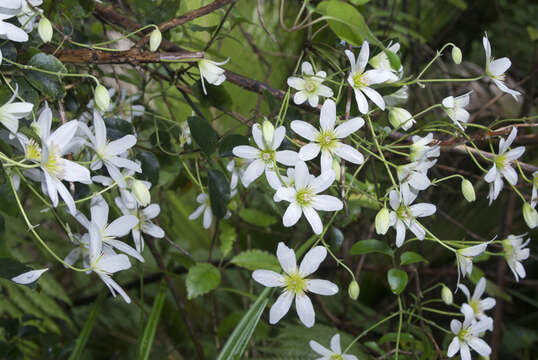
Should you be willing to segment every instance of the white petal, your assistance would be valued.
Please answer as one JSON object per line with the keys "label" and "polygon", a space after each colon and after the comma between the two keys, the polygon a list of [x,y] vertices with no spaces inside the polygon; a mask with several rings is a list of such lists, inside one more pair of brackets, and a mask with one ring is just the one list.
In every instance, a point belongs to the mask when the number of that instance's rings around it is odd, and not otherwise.
{"label": "white petal", "polygon": [[298,156],[297,152],[289,150],[282,150],[275,153],[275,157],[276,161],[284,165],[289,166],[295,166],[295,165],[298,160]]}
{"label": "white petal", "polygon": [[314,75],[313,67],[312,66],[309,62],[306,61],[302,63],[301,68],[302,73],[306,75]]}
{"label": "white petal", "polygon": [[498,175],[497,169],[495,165],[494,164],[487,173],[484,178],[485,181],[489,183],[493,182]]}
{"label": "white petal", "polygon": [[129,269],[131,266],[129,259],[126,255],[122,254],[117,255],[106,255],[101,257],[97,265],[97,268],[104,271],[108,273],[113,273],[124,270]]}
{"label": "white petal", "polygon": [[48,268],[44,268],[46,269],[33,270],[26,272],[12,278],[11,280],[16,283],[24,285],[30,284],[36,281],[42,274],[48,270]]}
{"label": "white petal", "polygon": [[313,293],[321,295],[330,296],[335,295],[338,291],[338,286],[335,284],[327,280],[311,279],[313,280],[308,280],[308,285],[307,290]]}
{"label": "white petal", "polygon": [[106,161],[106,165],[110,165],[111,164],[116,167],[119,168],[123,168],[131,170],[135,172],[139,173],[143,172],[139,164],[131,160],[117,156],[113,156]]}
{"label": "white petal", "polygon": [[454,337],[449,346],[447,352],[447,356],[450,357],[454,356],[459,350],[460,348],[460,344],[458,336]]}
{"label": "white petal", "polygon": [[339,143],[333,150],[336,155],[345,160],[355,164],[361,164],[364,162],[364,158],[362,154],[356,149],[347,144]]}
{"label": "white petal", "polygon": [[307,96],[305,92],[304,91],[300,91],[296,93],[295,94],[293,99],[295,104],[299,105],[304,103],[307,99]]}
{"label": "white petal", "polygon": [[487,36],[484,36],[483,39],[483,46],[485,50],[486,60],[487,63],[489,63],[491,56],[491,48],[489,40]]}
{"label": "white petal", "polygon": [[238,145],[240,146],[236,146],[232,149],[232,153],[236,156],[241,158],[250,159],[258,159],[260,156],[260,150],[248,145]]}
{"label": "white petal", "polygon": [[267,168],[266,167],[265,172],[266,178],[269,184],[272,188],[276,190],[283,186],[276,172]]}
{"label": "white petal", "polygon": [[266,149],[265,142],[263,138],[262,130],[260,124],[254,124],[252,128],[252,136],[258,148],[262,149]]}
{"label": "white petal", "polygon": [[357,71],[362,73],[364,70],[368,62],[369,56],[369,45],[367,41],[364,41],[362,45],[361,44],[361,49],[359,54],[358,56],[356,69]]}
{"label": "white petal", "polygon": [[485,311],[492,309],[496,305],[496,301],[494,298],[490,297],[487,298],[480,301],[480,307]]}
{"label": "white petal", "polygon": [[143,215],[145,219],[152,219],[158,216],[160,212],[160,206],[157,204],[151,204],[145,208],[142,212]]}
{"label": "white petal", "polygon": [[405,239],[405,235],[406,229],[404,224],[401,220],[397,220],[396,225],[396,246],[399,247],[402,245]]}
{"label": "white petal", "polygon": [[312,339],[309,343],[310,346],[312,350],[318,354],[324,356],[329,357],[334,353],[321,345],[315,341],[313,340]]}
{"label": "white petal", "polygon": [[299,91],[304,89],[304,86],[305,82],[302,78],[296,77],[289,77],[287,80],[287,84],[291,87]]}
{"label": "white petal", "polygon": [[335,334],[331,339],[330,346],[331,346],[331,350],[337,354],[341,354],[342,352],[340,344],[340,336],[339,334]]}
{"label": "white petal", "polygon": [[297,313],[300,319],[304,325],[308,328],[312,327],[315,322],[315,314],[312,303],[309,297],[304,294],[297,294],[295,301]]}
{"label": "white petal", "polygon": [[145,233],[155,238],[162,238],[166,235],[165,234],[164,230],[160,227],[150,222],[144,222],[141,227],[141,230]]}
{"label": "white petal", "polygon": [[410,207],[411,213],[412,213],[414,217],[424,217],[433,215],[436,211],[436,206],[432,204],[426,203],[419,203],[411,206]]}
{"label": "white petal", "polygon": [[323,130],[333,130],[335,125],[336,117],[336,105],[334,101],[328,98],[324,103],[321,110],[320,115],[320,125]]}
{"label": "white petal", "polygon": [[90,184],[91,182],[90,171],[85,167],[75,162],[64,159],[60,159],[60,163],[64,170],[64,175],[62,180],[65,180],[71,182],[80,182],[86,184]]}
{"label": "white petal", "polygon": [[333,157],[331,151],[325,149],[321,152],[321,156],[320,160],[321,170],[322,174],[325,173],[333,172],[334,174],[333,165]]}
{"label": "white petal", "polygon": [[298,156],[300,160],[304,161],[308,161],[313,159],[318,155],[320,151],[320,147],[318,143],[310,143],[301,147]]}
{"label": "white petal", "polygon": [[458,334],[462,327],[462,325],[460,321],[453,319],[455,320],[451,320],[450,325],[451,330],[454,334]]}
{"label": "white petal", "polygon": [[303,161],[299,160],[295,165],[295,171],[294,175],[295,179],[295,187],[298,191],[299,190],[303,189],[308,183],[309,176],[309,172],[306,163]]}
{"label": "white petal", "polygon": [[129,297],[125,291],[110,277],[99,274],[101,278],[109,288],[112,292],[115,297],[115,293],[111,290],[113,289],[118,292],[125,302],[129,304],[131,301]]}
{"label": "white petal", "polygon": [[265,169],[265,163],[261,160],[259,159],[254,161],[248,166],[243,175],[243,180],[246,184],[250,184],[251,183],[259,177],[261,176]]}
{"label": "white petal", "polygon": [[302,209],[305,216],[307,220],[310,224],[314,232],[314,233],[318,235],[322,233],[323,229],[323,225],[320,217],[314,208],[313,208],[309,206],[307,207],[303,207]]}
{"label": "white petal", "polygon": [[284,271],[289,275],[295,274],[297,271],[296,258],[294,250],[286,246],[283,242],[279,242],[276,254],[280,264]]}
{"label": "white petal", "polygon": [[291,202],[283,216],[283,225],[286,227],[290,227],[296,224],[302,214],[302,210],[300,206],[295,202]]}
{"label": "white petal", "polygon": [[345,52],[345,54],[348,58],[350,62],[351,73],[355,73],[357,70],[356,62],[355,57],[352,51],[346,49]]}
{"label": "white petal", "polygon": [[270,311],[270,318],[269,320],[270,324],[276,324],[289,310],[291,306],[292,302],[294,298],[294,294],[288,291],[284,291],[278,298],[271,308]]}
{"label": "white petal", "polygon": [[189,215],[189,220],[194,220],[198,218],[202,213],[204,210],[206,206],[205,204],[201,205],[200,205],[194,212]]}
{"label": "white petal", "polygon": [[281,287],[285,285],[285,280],[283,276],[273,271],[267,270],[255,270],[252,274],[252,278],[259,283],[267,287]]}
{"label": "white petal", "polygon": [[[133,248],[127,244],[119,240],[109,239],[105,239],[105,244],[107,244],[120,251],[130,256],[135,258],[141,262],[144,262],[144,258],[140,255],[140,253]],[[99,265],[102,269],[103,263],[102,265],[103,260],[100,260]],[[116,272],[114,271],[108,271],[111,272]],[[129,262],[129,266],[130,268],[130,264]],[[119,269],[122,270],[124,269]]]}
{"label": "white petal", "polygon": [[320,84],[318,88],[318,95],[320,96],[327,97],[331,97],[334,95],[332,89],[331,90],[328,86],[322,85]]}
{"label": "white petal", "polygon": [[318,106],[319,102],[319,96],[317,95],[311,95],[309,96],[308,97],[308,102],[310,106],[316,108]]}
{"label": "white petal", "polygon": [[464,342],[460,342],[460,350],[461,360],[471,360],[471,356],[469,346]]}
{"label": "white petal", "polygon": [[483,340],[477,337],[473,338],[468,342],[469,346],[479,354],[483,356],[489,356],[491,353],[491,349],[489,345]]}
{"label": "white petal", "polygon": [[494,76],[498,76],[503,74],[509,69],[511,65],[511,61],[507,57],[503,57],[505,58],[496,59],[490,63],[489,70],[490,73]]}
{"label": "white petal", "polygon": [[355,98],[358,106],[359,111],[363,114],[366,114],[368,111],[368,103],[365,96],[364,96],[360,90],[356,89],[354,89]]}
{"label": "white petal", "polygon": [[103,233],[105,237],[121,237],[127,235],[133,227],[134,227],[139,223],[139,219],[135,216],[131,215],[125,215],[116,219],[110,224],[106,228]]}
{"label": "white petal", "polygon": [[385,103],[382,96],[376,91],[368,87],[363,87],[361,90],[373,101],[381,110],[385,110]]}
{"label": "white petal", "polygon": [[304,121],[299,120],[295,120],[291,122],[290,126],[293,131],[302,137],[306,139],[311,141],[315,141],[317,138],[319,134],[319,132],[315,127],[308,123]]}
{"label": "white petal", "polygon": [[299,269],[299,275],[302,277],[306,277],[315,272],[319,267],[326,257],[327,253],[326,247],[322,246],[316,246],[308,251],[304,256],[303,260],[301,262]]}
{"label": "white petal", "polygon": [[292,202],[294,201],[296,197],[296,193],[297,193],[295,189],[291,187],[280,187],[275,194],[275,198],[278,198],[277,202],[280,201],[284,200],[285,201]]}
{"label": "white petal", "polygon": [[325,172],[323,172],[311,182],[310,187],[315,194],[317,194],[324,191],[332,185],[335,180],[335,174],[333,170],[329,170]]}
{"label": "white petal", "polygon": [[343,123],[336,127],[334,131],[336,137],[339,138],[344,138],[360,129],[364,124],[364,120],[363,119],[359,117],[355,117]]}
{"label": "white petal", "polygon": [[506,153],[505,155],[507,159],[511,160],[515,160],[522,156],[525,151],[525,147],[521,146],[513,149],[507,152]]}
{"label": "white petal", "polygon": [[316,195],[313,200],[311,205],[314,209],[318,210],[327,211],[337,211],[343,209],[343,204],[341,200],[333,196],[329,195]]}
{"label": "white petal", "polygon": [[204,211],[203,218],[203,225],[204,229],[209,229],[211,225],[212,221],[212,217],[213,217],[212,213],[211,208],[210,206],[207,206]]}

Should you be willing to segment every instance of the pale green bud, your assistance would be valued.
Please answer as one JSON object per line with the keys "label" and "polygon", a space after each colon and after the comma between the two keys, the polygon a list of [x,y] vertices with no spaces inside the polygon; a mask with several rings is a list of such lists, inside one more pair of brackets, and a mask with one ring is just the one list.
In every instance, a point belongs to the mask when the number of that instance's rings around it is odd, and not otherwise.
{"label": "pale green bud", "polygon": [[348,294],[351,299],[356,300],[357,300],[358,297],[360,292],[360,288],[358,283],[354,280],[349,284],[348,289]]}
{"label": "pale green bud", "polygon": [[97,85],[94,91],[94,96],[95,102],[97,106],[100,110],[104,112],[107,111],[110,105],[110,96],[107,89],[102,85],[100,84],[98,85]]}
{"label": "pale green bud", "polygon": [[274,126],[270,121],[266,120],[265,119],[262,125],[262,131],[263,137],[266,143],[266,144],[270,145],[272,142],[274,135],[275,130]]}
{"label": "pale green bud", "polygon": [[403,130],[407,130],[411,128],[415,122],[411,114],[406,109],[398,107],[392,107],[389,112],[389,121],[391,125],[395,128],[401,127]]}
{"label": "pale green bud", "polygon": [[30,126],[30,127],[38,137],[41,137],[41,129],[39,125],[36,121],[33,121]]}
{"label": "pale green bud", "polygon": [[450,305],[453,303],[453,295],[450,289],[444,285],[443,285],[442,289],[441,294],[442,299],[445,304]]}
{"label": "pale green bud", "polygon": [[386,234],[390,225],[390,217],[389,210],[385,207],[383,207],[377,214],[375,218],[375,223],[376,233],[380,235],[382,235]]}
{"label": "pale green bud", "polygon": [[151,196],[148,187],[141,181],[134,179],[132,185],[132,190],[135,198],[139,204],[143,207],[145,207],[149,205],[151,201]]}
{"label": "pale green bud", "polygon": [[451,56],[452,54],[452,58],[455,64],[460,64],[462,60],[462,54],[461,50],[457,46],[453,46]]}
{"label": "pale green bud", "polygon": [[38,32],[40,37],[44,43],[50,42],[52,38],[53,33],[53,29],[51,24],[49,20],[45,17],[41,17],[40,21],[38,25]]}
{"label": "pale green bud", "polygon": [[155,52],[159,47],[161,43],[162,39],[162,35],[159,29],[154,29],[150,36],[149,44],[149,48],[151,52]]}
{"label": "pale green bud", "polygon": [[461,183],[461,190],[463,195],[468,202],[472,202],[476,200],[476,197],[473,185],[472,184],[469,180],[465,179],[463,179]]}
{"label": "pale green bud", "polygon": [[335,173],[335,181],[338,182],[340,181],[341,177],[341,173],[340,164],[337,159],[333,157],[332,168]]}
{"label": "pale green bud", "polygon": [[523,206],[523,213],[524,219],[529,228],[533,229],[534,228],[538,225],[538,213],[529,203],[525,202]]}

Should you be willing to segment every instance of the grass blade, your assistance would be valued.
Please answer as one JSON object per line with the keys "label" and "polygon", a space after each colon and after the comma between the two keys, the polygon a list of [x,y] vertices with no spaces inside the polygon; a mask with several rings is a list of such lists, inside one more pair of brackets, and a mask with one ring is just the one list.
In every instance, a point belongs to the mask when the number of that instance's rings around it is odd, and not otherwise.
{"label": "grass blade", "polygon": [[97,315],[98,315],[105,297],[106,291],[102,291],[99,295],[95,303],[92,308],[87,320],[86,321],[83,328],[76,341],[74,349],[69,358],[69,360],[76,360],[80,359],[83,352],[87,343],[89,337],[93,329]]}
{"label": "grass blade", "polygon": [[153,342],[157,327],[168,289],[165,280],[163,279],[160,284],[159,290],[153,304],[149,318],[141,338],[139,340],[137,349],[137,353],[136,360],[147,360],[149,356]]}

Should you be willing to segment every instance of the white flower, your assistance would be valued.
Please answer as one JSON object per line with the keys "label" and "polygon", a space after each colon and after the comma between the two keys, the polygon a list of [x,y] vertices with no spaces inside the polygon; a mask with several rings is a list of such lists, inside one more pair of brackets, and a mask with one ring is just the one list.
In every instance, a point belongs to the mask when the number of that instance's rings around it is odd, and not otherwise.
{"label": "white flower", "polygon": [[467,303],[472,309],[477,320],[487,319],[488,317],[484,312],[491,309],[495,306],[496,302],[494,298],[490,297],[481,300],[481,298],[485,291],[486,287],[486,280],[483,276],[478,282],[473,293],[472,298],[469,290],[464,284],[459,284],[458,286],[462,291],[465,295],[467,299]]}
{"label": "white flower", "polygon": [[527,239],[527,241],[523,242],[526,234],[520,235],[509,235],[508,238],[502,241],[503,247],[505,253],[504,255],[507,262],[515,277],[516,281],[519,281],[519,278],[525,278],[526,274],[525,270],[521,262],[522,260],[526,260],[530,254],[530,249],[525,247],[530,243],[530,238]]}
{"label": "white flower", "polygon": [[203,212],[203,226],[205,229],[209,229],[211,225],[213,216],[211,208],[209,196],[204,193],[202,193],[197,196],[196,201],[200,204],[198,208],[189,216],[189,220],[196,220]]}
{"label": "white flower", "polygon": [[468,273],[469,275],[472,273],[473,261],[473,257],[479,256],[481,254],[485,251],[490,242],[484,243],[465,248],[459,249],[456,252],[456,257],[458,269],[458,285],[459,283],[459,279],[460,273],[464,278]]}
{"label": "white flower", "polygon": [[234,147],[232,151],[235,156],[252,161],[245,171],[242,180],[243,184],[249,185],[265,172],[266,177],[269,185],[275,189],[279,188],[281,184],[275,169],[276,162],[289,166],[294,166],[297,160],[297,153],[290,150],[286,150],[276,151],[281,144],[285,137],[285,127],[281,126],[275,129],[272,141],[268,142],[263,136],[260,124],[255,124],[252,128],[252,132],[253,138],[258,148],[247,145],[242,145]]}
{"label": "white flower", "polygon": [[307,99],[311,107],[317,107],[319,102],[319,96],[326,97],[333,97],[333,91],[328,87],[322,84],[327,74],[323,71],[318,71],[315,75],[312,66],[309,62],[303,62],[301,68],[303,76],[302,78],[298,77],[289,77],[287,80],[287,84],[298,91],[294,96],[294,100],[295,104],[303,104]]}
{"label": "white flower", "polygon": [[21,12],[24,6],[26,6],[26,1],[16,0],[2,0],[2,3],[0,5],[0,39],[5,39],[17,42],[24,42],[28,41],[28,36],[26,32],[18,27],[4,20],[8,19],[16,15]]}
{"label": "white flower", "polygon": [[425,137],[421,137],[415,134],[412,138],[413,143],[410,148],[410,157],[411,161],[416,162],[422,162],[420,163],[428,162],[422,166],[426,166],[426,170],[432,167],[435,163],[429,162],[430,159],[439,157],[440,153],[440,145],[435,145],[431,146],[429,145],[433,140],[433,133],[428,133]]}
{"label": "white flower", "polygon": [[429,187],[431,183],[427,175],[427,171],[435,164],[436,160],[426,161],[415,162],[404,165],[398,166],[397,170],[397,174],[400,185],[400,192],[404,202],[409,204],[415,200],[418,195],[419,191],[423,191]]}
{"label": "white flower", "polygon": [[330,345],[330,350],[326,348],[317,342],[313,340],[310,341],[309,344],[313,351],[322,356],[316,360],[357,360],[357,357],[353,355],[343,354],[340,343],[340,334],[336,334],[331,338]]}
{"label": "white flower", "polygon": [[381,83],[387,81],[390,77],[391,73],[387,71],[374,69],[365,71],[369,56],[369,46],[367,40],[363,43],[357,60],[355,62],[355,55],[350,51],[346,49],[345,53],[349,60],[351,65],[351,71],[348,77],[348,82],[352,87],[354,91],[357,104],[360,112],[364,114],[368,113],[368,103],[364,95],[368,96],[380,109],[385,110],[385,103],[381,95],[373,89],[368,86]]}
{"label": "white flower", "polygon": [[450,96],[443,99],[442,102],[443,109],[447,114],[453,122],[456,125],[463,131],[465,131],[461,123],[467,123],[470,116],[469,112],[464,109],[469,103],[470,99],[470,94],[473,92],[471,91],[457,97]]}
{"label": "white flower", "polygon": [[17,16],[17,19],[23,28],[25,32],[29,33],[38,25],[39,15],[43,13],[43,9],[37,8],[42,4],[43,0],[22,0],[23,5],[22,10]]}
{"label": "white flower", "polygon": [[331,170],[333,166],[333,155],[336,155],[343,159],[355,164],[362,164],[364,160],[363,155],[357,150],[351,146],[343,143],[342,140],[359,129],[364,125],[364,121],[361,117],[354,118],[344,122],[335,128],[336,116],[336,105],[333,100],[329,99],[323,103],[320,115],[320,129],[318,130],[305,121],[295,120],[291,122],[291,128],[299,135],[311,142],[301,147],[298,155],[300,160],[306,161],[314,159],[321,151],[321,171],[323,172]]}
{"label": "white flower", "polygon": [[[387,82],[395,82],[402,78],[403,72],[403,66],[400,66],[400,69],[397,71],[393,69],[388,58],[388,57],[384,51],[381,51],[380,53],[372,57],[369,61],[370,65],[375,69],[384,71],[388,72],[388,77]],[[395,54],[400,50],[400,43],[389,44],[387,48],[390,51]]]}
{"label": "white flower", "polygon": [[390,226],[394,227],[396,232],[396,246],[400,247],[403,243],[405,239],[406,228],[413,232],[418,239],[422,241],[425,237],[425,231],[422,226],[415,221],[415,218],[430,216],[436,212],[436,206],[428,203],[420,203],[409,206],[412,201],[403,201],[396,190],[391,190],[389,194],[389,203],[393,210],[390,214]]}
{"label": "white flower", "polygon": [[247,168],[251,161],[247,159],[239,158],[234,158],[227,164],[226,169],[231,173],[230,186],[231,191],[235,190],[238,184],[239,180],[241,180],[241,183],[246,187],[249,185],[244,182],[244,175]]}
{"label": "white flower", "polygon": [[14,16],[18,14],[22,11],[23,6],[25,6],[25,0],[3,0],[0,4],[0,14],[5,16],[9,15]]}
{"label": "white flower", "polygon": [[44,268],[46,269],[33,270],[26,272],[12,278],[11,280],[17,284],[26,285],[30,284],[38,280],[41,275],[48,270],[48,268]]}
{"label": "white flower", "polygon": [[16,88],[14,93],[7,103],[0,107],[0,123],[7,128],[10,132],[14,134],[18,132],[19,119],[25,117],[31,113],[33,108],[33,104],[26,102],[13,102],[16,97],[18,92]]}
{"label": "white flower", "polygon": [[396,91],[390,94],[383,96],[383,99],[387,107],[393,107],[400,106],[406,103],[409,96],[408,95],[408,87],[409,86],[405,85],[401,87]]}
{"label": "white flower", "polygon": [[459,320],[452,320],[450,326],[452,332],[456,335],[451,342],[448,349],[447,354],[448,357],[452,357],[459,352],[462,360],[471,360],[470,348],[472,349],[482,356],[489,356],[491,349],[485,341],[479,338],[480,334],[493,327],[491,318],[481,320],[477,322],[474,318],[474,313],[471,307],[467,304],[463,304],[461,310],[464,315],[463,325]]}
{"label": "white flower", "polygon": [[315,322],[315,314],[312,303],[306,293],[311,292],[316,294],[328,296],[335,295],[338,291],[338,286],[328,280],[308,279],[307,277],[316,271],[327,255],[327,250],[322,246],[316,246],[309,250],[305,255],[298,269],[296,263],[296,257],[293,249],[288,248],[284,243],[279,242],[276,254],[281,266],[285,273],[284,275],[268,270],[257,270],[253,272],[252,276],[255,281],[267,287],[281,287],[285,289],[270,309],[270,324],[276,324],[289,310],[294,299],[298,316],[302,322],[307,327],[312,327]]}
{"label": "white flower", "polygon": [[327,211],[337,211],[343,209],[343,204],[341,200],[331,195],[320,195],[318,194],[330,187],[335,179],[335,171],[329,170],[316,177],[311,176],[305,163],[299,160],[295,166],[293,187],[281,187],[278,189],[275,197],[276,201],[284,200],[290,203],[283,217],[283,226],[290,227],[297,223],[303,213],[310,224],[315,234],[321,234],[323,227],[321,219],[316,210]]}
{"label": "white flower", "polygon": [[389,107],[389,122],[395,129],[400,128],[406,131],[410,129],[416,122],[411,113],[405,109],[400,107]]}
{"label": "white flower", "polygon": [[486,60],[486,68],[485,70],[486,76],[490,78],[497,86],[500,90],[509,94],[513,96],[516,101],[518,96],[522,93],[508,88],[504,83],[505,76],[504,73],[511,67],[511,62],[509,58],[505,57],[495,60],[491,55],[491,48],[489,40],[486,34],[483,38],[483,45],[485,50]]}
{"label": "white flower", "polygon": [[198,65],[204,94],[208,95],[207,94],[204,79],[209,83],[216,86],[221,85],[225,81],[226,77],[224,74],[225,70],[218,66],[226,64],[229,60],[229,58],[222,62],[217,62],[205,59],[198,60]]}
{"label": "white flower", "polygon": [[499,142],[499,153],[495,156],[493,165],[483,179],[490,184],[490,188],[488,196],[489,202],[490,205],[498,196],[503,187],[503,182],[502,178],[504,177],[510,184],[515,185],[518,180],[517,172],[511,167],[511,162],[522,156],[525,150],[523,146],[515,148],[507,152],[508,149],[515,139],[517,135],[517,130],[514,126],[507,139],[501,138]]}

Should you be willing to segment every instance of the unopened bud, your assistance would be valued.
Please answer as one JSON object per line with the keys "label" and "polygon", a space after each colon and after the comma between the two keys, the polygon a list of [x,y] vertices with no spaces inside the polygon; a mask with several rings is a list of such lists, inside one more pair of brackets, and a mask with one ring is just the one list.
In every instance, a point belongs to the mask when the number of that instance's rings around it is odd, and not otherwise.
{"label": "unopened bud", "polygon": [[162,39],[162,35],[159,29],[154,29],[150,36],[149,44],[149,48],[151,52],[155,52],[159,47],[161,43]]}
{"label": "unopened bud", "polygon": [[533,229],[534,228],[538,225],[538,213],[529,203],[525,202],[523,206],[523,213],[524,219],[529,228]]}
{"label": "unopened bud", "polygon": [[147,206],[150,204],[151,200],[151,196],[148,187],[141,181],[135,179],[133,180],[132,189],[133,193],[138,203],[143,207]]}
{"label": "unopened bud", "polygon": [[41,17],[41,19],[38,25],[38,32],[40,37],[44,43],[50,42],[52,38],[53,33],[53,29],[51,24],[49,20],[45,17]]}
{"label": "unopened bud", "polygon": [[357,300],[358,297],[360,292],[360,288],[358,283],[356,283],[358,282],[354,280],[349,284],[348,289],[348,294],[351,299],[356,300]]}
{"label": "unopened bud", "polygon": [[411,128],[415,122],[412,116],[406,109],[398,107],[392,107],[389,112],[389,121],[391,125],[395,128],[401,127],[403,130],[407,130]]}
{"label": "unopened bud", "polygon": [[100,84],[98,85],[97,85],[94,91],[94,96],[95,102],[97,106],[100,110],[104,112],[107,111],[110,105],[110,96],[107,89],[102,85]]}
{"label": "unopened bud", "polygon": [[340,181],[341,177],[341,170],[339,161],[337,159],[333,157],[332,168],[335,173],[335,181],[338,182]]}
{"label": "unopened bud", "polygon": [[442,289],[441,294],[442,299],[445,304],[450,305],[453,303],[453,295],[451,291],[447,286],[443,285]]}
{"label": "unopened bud", "polygon": [[36,121],[33,121],[30,126],[30,127],[38,137],[41,137],[41,129],[39,125]]}
{"label": "unopened bud", "polygon": [[375,218],[375,223],[376,233],[380,235],[382,235],[386,234],[390,225],[390,217],[389,210],[385,207],[383,207],[377,214]]}
{"label": "unopened bud", "polygon": [[266,144],[270,145],[272,142],[274,135],[275,130],[274,126],[270,121],[266,120],[265,119],[262,125],[262,131],[263,137],[266,143]]}
{"label": "unopened bud", "polygon": [[461,183],[461,190],[463,195],[468,202],[472,202],[476,200],[476,197],[473,185],[472,184],[469,180],[465,179],[463,179]]}
{"label": "unopened bud", "polygon": [[457,46],[453,46],[451,56],[452,54],[452,58],[455,64],[460,64],[462,60],[462,54],[461,50]]}

